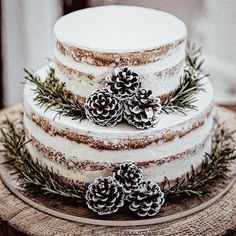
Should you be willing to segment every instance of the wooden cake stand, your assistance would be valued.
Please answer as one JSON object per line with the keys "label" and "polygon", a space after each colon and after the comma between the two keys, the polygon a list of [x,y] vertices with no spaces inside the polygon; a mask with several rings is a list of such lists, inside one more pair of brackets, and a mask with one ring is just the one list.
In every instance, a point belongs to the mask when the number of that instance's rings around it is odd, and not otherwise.
{"label": "wooden cake stand", "polygon": [[[115,226],[106,226],[78,223],[56,217],[35,209],[14,195],[0,180],[0,236],[15,235],[34,235],[39,236],[62,235],[107,236],[114,235],[125,236],[146,235],[150,236],[165,235],[189,235],[193,236],[198,235],[205,235],[209,236],[214,235],[236,235],[236,182],[231,182],[230,188],[226,191],[214,202],[205,206],[205,208],[183,217],[163,223],[139,226]],[[220,107],[216,107],[216,111],[221,120],[225,120],[227,125],[233,130],[236,130],[236,113]],[[0,122],[5,119],[6,115],[10,118],[16,116],[22,109],[22,105],[18,105],[2,110],[0,113]]]}

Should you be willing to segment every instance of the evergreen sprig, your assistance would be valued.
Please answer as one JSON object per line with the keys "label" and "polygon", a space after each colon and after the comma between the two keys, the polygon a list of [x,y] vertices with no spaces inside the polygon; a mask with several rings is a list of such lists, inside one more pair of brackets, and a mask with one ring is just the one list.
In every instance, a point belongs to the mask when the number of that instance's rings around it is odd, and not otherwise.
{"label": "evergreen sprig", "polygon": [[11,122],[8,119],[6,122],[7,127],[1,129],[1,136],[0,141],[3,145],[3,149],[1,150],[5,155],[9,161],[3,163],[12,166],[18,176],[18,180],[20,181],[22,187],[26,189],[30,192],[36,192],[44,194],[49,194],[55,196],[61,197],[72,198],[78,202],[84,201],[84,198],[86,189],[83,187],[79,188],[72,184],[67,184],[61,180],[59,175],[50,170],[46,168],[42,168],[37,162],[33,162],[32,158],[27,150],[25,145],[32,140],[26,141],[25,138],[24,132],[19,133]]}
{"label": "evergreen sprig", "polygon": [[215,118],[214,125],[214,133],[212,141],[212,150],[211,154],[206,153],[205,158],[203,162],[200,170],[196,170],[192,167],[191,172],[187,173],[185,177],[181,179],[177,179],[175,183],[171,185],[169,180],[166,178],[162,185],[162,189],[165,193],[166,198],[174,198],[190,196],[196,196],[200,198],[205,194],[209,193],[209,186],[215,183],[221,178],[227,178],[227,175],[230,169],[229,168],[232,161],[236,159],[236,150],[235,141],[233,137],[235,132],[227,129]]}
{"label": "evergreen sprig", "polygon": [[200,59],[201,55],[201,48],[197,48],[194,44],[193,46],[188,45],[186,51],[186,64],[183,75],[180,80],[180,83],[176,91],[167,98],[162,101],[162,111],[168,114],[170,113],[177,112],[181,113],[185,115],[185,112],[189,110],[197,110],[197,106],[195,104],[197,100],[196,95],[199,91],[204,90],[203,87],[202,79],[209,75],[203,73],[201,67],[204,61]]}
{"label": "evergreen sprig", "polygon": [[36,95],[34,99],[37,105],[41,107],[45,106],[45,111],[50,109],[56,112],[56,115],[72,117],[72,119],[77,120],[81,120],[86,118],[85,111],[83,106],[77,98],[69,91],[65,91],[65,83],[59,81],[56,77],[54,68],[50,67],[47,76],[45,80],[41,80],[39,76],[32,73],[25,69],[26,75],[25,79],[30,82],[37,86],[33,90]]}
{"label": "evergreen sprig", "polygon": [[[1,136],[0,141],[3,145],[3,151],[8,160],[8,161],[4,163],[10,165],[16,172],[22,185],[26,191],[35,192],[43,194],[48,194],[61,197],[65,199],[73,199],[80,202],[85,200],[86,187],[78,187],[72,184],[67,184],[62,180],[61,180],[59,175],[48,169],[43,168],[37,163],[33,162],[31,157],[25,146],[30,140],[26,142],[24,132],[18,133],[11,122],[7,121],[7,127],[1,129]],[[236,159],[236,150],[235,141],[233,137],[233,132],[227,129],[223,125],[216,121],[215,120],[214,134],[212,142],[212,154],[206,154],[205,160],[202,163],[201,169],[199,170],[192,169],[184,178],[179,179],[173,184],[166,178],[164,182],[161,185],[162,190],[165,194],[166,202],[169,199],[181,199],[186,197],[195,196],[201,198],[204,194],[208,193],[209,186],[216,183],[220,178],[227,178],[227,175],[231,162]]]}
{"label": "evergreen sprig", "polygon": [[[201,47],[198,47],[194,44],[190,45],[192,44],[188,43],[186,49],[186,61],[187,65],[189,65],[195,69],[201,71],[201,68],[204,62],[204,59],[200,59],[202,54],[202,50]],[[207,74],[206,76],[208,76]]]}

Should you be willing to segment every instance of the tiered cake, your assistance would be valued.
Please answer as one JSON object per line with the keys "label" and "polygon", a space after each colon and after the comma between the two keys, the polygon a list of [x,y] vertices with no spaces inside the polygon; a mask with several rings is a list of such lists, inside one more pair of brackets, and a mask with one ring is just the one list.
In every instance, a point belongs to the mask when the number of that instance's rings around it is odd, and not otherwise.
{"label": "tiered cake", "polygon": [[[26,145],[33,159],[38,161],[40,165],[59,174],[65,181],[80,184],[93,182],[95,178],[109,176],[116,167],[121,163],[129,161],[142,168],[145,178],[161,183],[166,176],[171,181],[184,175],[193,167],[197,169],[202,163],[205,152],[210,152],[211,145],[212,115],[212,88],[208,80],[202,80],[204,90],[196,94],[196,110],[187,111],[185,115],[177,113],[167,114],[163,113],[159,114],[159,122],[155,127],[142,130],[122,122],[113,127],[105,127],[97,125],[86,119],[81,121],[66,117],[55,117],[56,113],[49,109],[46,112],[44,107],[39,107],[34,100],[34,85],[27,83],[24,92],[24,121],[27,137],[33,141]],[[83,103],[87,97],[97,89],[103,89],[105,82],[105,77],[113,72],[116,67],[122,68],[127,66],[140,75],[143,88],[152,90],[154,96],[164,99],[169,97],[178,88],[185,64],[186,30],[185,24],[172,15],[159,11],[137,7],[115,6],[107,6],[82,10],[72,13],[61,18],[56,24],[54,29],[55,41],[55,59],[53,63],[57,77],[60,81],[65,82],[66,90],[71,92]],[[46,75],[48,66],[37,72],[43,79]]]}

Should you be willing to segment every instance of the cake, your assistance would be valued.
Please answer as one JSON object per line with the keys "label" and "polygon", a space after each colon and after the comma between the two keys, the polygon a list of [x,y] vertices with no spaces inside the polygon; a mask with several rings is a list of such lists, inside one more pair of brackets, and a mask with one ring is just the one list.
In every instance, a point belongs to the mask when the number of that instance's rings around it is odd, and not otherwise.
{"label": "cake", "polygon": [[[43,106],[39,106],[35,100],[34,84],[26,83],[24,93],[24,125],[27,139],[33,140],[27,144],[27,148],[33,160],[41,166],[58,174],[63,181],[77,185],[87,185],[93,182],[96,178],[110,176],[121,163],[129,162],[133,163],[142,169],[144,178],[161,184],[166,177],[171,182],[185,175],[193,166],[195,170],[201,167],[205,152],[211,151],[211,134],[213,122],[212,113],[212,105],[213,91],[210,83],[206,77],[201,81],[203,89],[196,94],[194,105],[196,109],[188,110],[184,114],[177,112],[167,114],[163,112],[158,115],[158,123],[153,127],[146,129],[139,129],[123,121],[112,127],[103,126],[95,124],[89,119],[77,120],[67,116],[57,116],[56,112]],[[77,11],[62,17],[57,22],[54,29],[54,58],[50,66],[54,68],[58,80],[65,83],[65,90],[71,93],[83,104],[94,91],[103,89],[106,84],[106,78],[113,73],[116,68],[129,68],[140,76],[143,88],[152,90],[153,96],[161,100],[167,99],[178,89],[185,66],[187,31],[183,22],[177,18],[165,12],[140,7],[122,6],[104,6]],[[46,77],[50,67],[46,66],[37,72],[42,80]]]}

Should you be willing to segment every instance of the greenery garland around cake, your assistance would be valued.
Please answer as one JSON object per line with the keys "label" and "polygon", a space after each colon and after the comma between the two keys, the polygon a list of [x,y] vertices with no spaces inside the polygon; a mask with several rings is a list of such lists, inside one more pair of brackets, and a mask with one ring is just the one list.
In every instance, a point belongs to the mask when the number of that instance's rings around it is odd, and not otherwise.
{"label": "greenery garland around cake", "polygon": [[150,129],[158,124],[160,117],[160,113],[164,113],[168,114],[173,112],[185,114],[187,110],[197,109],[195,102],[197,101],[196,94],[203,89],[202,79],[209,75],[203,73],[201,67],[204,61],[200,59],[201,54],[201,50],[193,45],[188,47],[186,53],[186,61],[183,76],[181,77],[179,86],[172,94],[165,98],[154,97],[151,90],[143,89],[141,78],[137,73],[128,67],[116,68],[112,74],[108,75],[105,79],[105,85],[103,89],[97,90],[87,97],[84,104],[76,96],[66,89],[65,83],[59,81],[55,74],[55,69],[50,68],[45,80],[41,80],[39,76],[26,70],[26,80],[35,85],[34,91],[35,95],[34,99],[38,106],[45,107],[45,110],[50,109],[56,112],[56,116],[66,116],[70,117],[74,120],[88,119],[97,125],[113,127],[119,123],[124,121],[133,126],[139,129]]}
{"label": "greenery garland around cake", "polygon": [[209,192],[209,187],[222,179],[226,179],[229,171],[231,162],[236,159],[236,152],[235,141],[233,137],[233,132],[225,128],[224,125],[215,120],[213,140],[212,141],[212,150],[211,154],[206,153],[205,158],[200,169],[196,170],[194,168],[182,178],[177,180],[173,183],[163,176],[164,181],[158,184],[150,180],[144,179],[142,170],[133,163],[121,163],[114,172],[112,176],[95,179],[89,186],[79,186],[63,182],[58,174],[52,171],[53,169],[42,168],[38,163],[33,161],[25,145],[32,140],[26,140],[22,123],[18,122],[11,122],[7,120],[4,127],[1,130],[1,137],[0,141],[3,146],[2,152],[4,153],[7,161],[2,164],[9,165],[13,170],[15,175],[17,175],[19,182],[24,191],[32,194],[36,193],[42,196],[55,198],[60,196],[66,204],[67,200],[76,204],[86,204],[87,207],[99,215],[106,215],[115,213],[125,206],[133,213],[141,217],[150,217],[154,216],[158,213],[165,202],[176,201],[180,202],[192,197],[196,197],[200,199]]}

